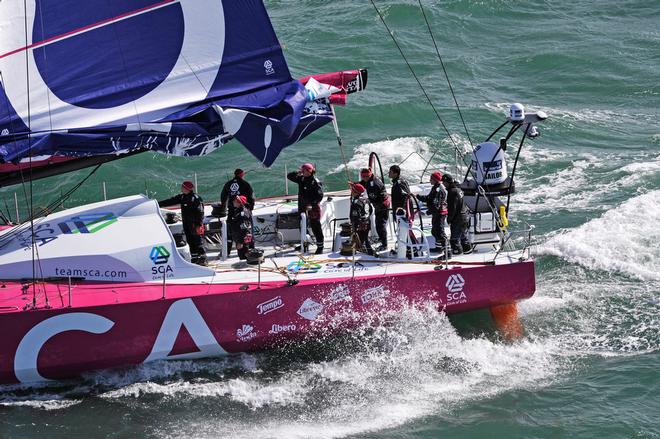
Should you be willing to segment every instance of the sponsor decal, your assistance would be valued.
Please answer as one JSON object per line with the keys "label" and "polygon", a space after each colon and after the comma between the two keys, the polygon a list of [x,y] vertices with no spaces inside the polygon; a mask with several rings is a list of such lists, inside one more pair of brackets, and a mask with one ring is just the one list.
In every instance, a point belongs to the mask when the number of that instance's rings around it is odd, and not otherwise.
{"label": "sponsor decal", "polygon": [[318,272],[321,268],[321,265],[316,263],[302,260],[298,260],[290,263],[287,266],[287,270],[295,274],[309,274]]}
{"label": "sponsor decal", "polygon": [[242,327],[237,330],[236,333],[238,341],[245,342],[246,342],[256,337],[256,331],[254,331],[254,327],[251,325],[247,324],[243,324]]}
{"label": "sponsor decal", "polygon": [[340,284],[328,294],[326,300],[330,302],[336,302],[341,301],[347,298],[350,298],[350,291],[348,287],[344,284]]}
{"label": "sponsor decal", "polygon": [[5,128],[5,129],[2,130],[2,132],[0,132],[0,135],[5,136],[10,134],[9,130]]}
{"label": "sponsor decal", "polygon": [[[141,354],[145,356],[144,363],[161,359],[189,359],[218,356],[228,354],[219,344],[192,299],[181,299],[171,304],[162,322],[152,348],[132,346],[131,349],[144,350]],[[18,381],[25,383],[48,380],[39,371],[38,358],[43,347],[52,338],[66,337],[68,331],[82,331],[91,335],[106,333],[114,326],[115,322],[97,314],[82,312],[72,312],[48,318],[33,326],[21,339],[14,356],[14,372]],[[182,327],[186,328],[195,346],[192,353],[170,354]],[[80,351],[85,359],[85,353],[90,355],[92,345],[90,341],[90,345],[80,346]],[[246,330],[245,325],[240,332],[249,336],[253,329]]]}
{"label": "sponsor decal", "polygon": [[308,320],[315,320],[320,313],[323,309],[323,305],[315,301],[308,297],[302,304],[297,312],[300,316]]}
{"label": "sponsor decal", "polygon": [[[57,239],[56,231],[51,225],[50,223],[40,223],[39,225],[35,224],[34,231],[34,240],[39,248]],[[28,229],[17,234],[16,238],[25,250],[29,250],[32,245],[32,235],[30,230]]]}
{"label": "sponsor decal", "polygon": [[118,219],[113,213],[104,213],[87,214],[73,217],[64,222],[57,223],[62,232],[66,234],[75,234],[79,233],[84,234],[90,234],[95,233],[105,228],[118,221]]}
{"label": "sponsor decal", "polygon": [[153,280],[159,279],[163,276],[170,278],[174,276],[174,268],[167,263],[171,255],[167,248],[163,246],[157,246],[152,248],[149,255],[150,259],[154,265],[151,269],[152,275]]}
{"label": "sponsor decal", "polygon": [[[348,273],[353,271],[352,263],[348,262],[342,262],[338,263],[326,263],[323,267],[322,273]],[[355,271],[365,271],[370,269],[365,266],[358,261],[357,261],[355,265]]]}
{"label": "sponsor decal", "polygon": [[123,270],[103,270],[96,268],[63,267],[55,267],[55,275],[57,276],[77,278],[87,278],[91,277],[107,279],[125,279],[128,277],[128,273]]}
{"label": "sponsor decal", "polygon": [[258,315],[264,315],[283,307],[284,305],[283,299],[279,295],[269,300],[258,305],[257,304]]}
{"label": "sponsor decal", "polygon": [[390,295],[390,290],[389,290],[382,286],[375,287],[369,288],[365,290],[361,297],[362,304],[366,304],[374,301],[382,299]]}
{"label": "sponsor decal", "polygon": [[236,182],[235,182],[230,185],[230,190],[232,193],[232,195],[234,195],[238,192],[240,187],[238,183]]}
{"label": "sponsor decal", "polygon": [[458,304],[467,302],[467,297],[464,291],[465,281],[461,274],[456,273],[449,276],[446,283],[446,287],[448,291],[446,296],[447,300],[447,304]]}
{"label": "sponsor decal", "polygon": [[167,263],[170,256],[170,252],[163,246],[156,246],[158,247],[153,247],[150,253],[150,258],[154,264],[158,265]]}
{"label": "sponsor decal", "polygon": [[285,325],[273,324],[271,328],[271,330],[269,330],[269,334],[277,334],[283,332],[288,332],[295,331],[297,327],[295,324],[289,324]]}
{"label": "sponsor decal", "polygon": [[275,73],[275,70],[274,70],[272,61],[268,59],[264,62],[265,74],[267,75],[271,75]]}

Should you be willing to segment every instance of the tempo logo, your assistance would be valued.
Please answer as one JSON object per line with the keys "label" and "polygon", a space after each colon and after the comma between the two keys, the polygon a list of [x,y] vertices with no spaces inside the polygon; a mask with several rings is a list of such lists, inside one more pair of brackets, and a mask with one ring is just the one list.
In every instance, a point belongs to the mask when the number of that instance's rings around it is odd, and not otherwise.
{"label": "tempo logo", "polygon": [[447,290],[453,293],[462,291],[465,285],[465,281],[463,277],[459,274],[453,274],[449,276],[449,277],[446,283]]}

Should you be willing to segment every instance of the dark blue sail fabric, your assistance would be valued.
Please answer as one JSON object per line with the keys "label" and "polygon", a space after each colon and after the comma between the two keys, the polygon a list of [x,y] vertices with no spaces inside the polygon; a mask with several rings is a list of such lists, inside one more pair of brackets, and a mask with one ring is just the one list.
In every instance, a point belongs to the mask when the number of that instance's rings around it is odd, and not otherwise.
{"label": "dark blue sail fabric", "polygon": [[[291,77],[280,46],[261,0],[40,0],[36,0],[23,9],[23,2],[0,2],[0,161],[16,163],[30,155],[34,157],[54,156],[77,157],[125,153],[143,149],[183,156],[205,155],[233,138],[243,143],[256,158],[269,167],[282,150],[333,119],[326,104],[310,105],[304,86]],[[28,31],[26,35],[23,17],[27,17]]]}

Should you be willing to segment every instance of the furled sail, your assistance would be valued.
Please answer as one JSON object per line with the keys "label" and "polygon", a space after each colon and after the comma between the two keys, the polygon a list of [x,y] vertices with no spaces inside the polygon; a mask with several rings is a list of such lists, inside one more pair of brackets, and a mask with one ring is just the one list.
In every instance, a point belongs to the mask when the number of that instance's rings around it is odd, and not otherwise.
{"label": "furled sail", "polygon": [[[68,170],[146,150],[181,156],[205,155],[235,137],[265,166],[270,166],[283,148],[299,140],[332,119],[327,93],[311,92],[302,82],[292,78],[262,0],[38,0],[34,1],[0,0],[0,186],[3,174],[20,172],[24,167],[57,167]],[[339,104],[348,93],[364,88],[367,72],[356,70],[331,74],[325,87]]]}

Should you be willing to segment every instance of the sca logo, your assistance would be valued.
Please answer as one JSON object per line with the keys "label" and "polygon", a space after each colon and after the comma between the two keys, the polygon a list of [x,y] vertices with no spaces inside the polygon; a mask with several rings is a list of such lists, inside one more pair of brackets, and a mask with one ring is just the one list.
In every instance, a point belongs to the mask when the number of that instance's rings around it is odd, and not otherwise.
{"label": "sca logo", "polygon": [[151,260],[154,265],[151,270],[154,279],[159,278],[163,275],[167,275],[169,277],[173,276],[173,268],[167,263],[171,255],[169,251],[163,246],[157,246],[152,248],[149,256]]}
{"label": "sca logo", "polygon": [[79,233],[84,234],[88,234],[95,233],[105,228],[118,221],[117,217],[113,213],[104,213],[87,214],[72,217],[68,220],[57,224],[64,234],[75,234]]}
{"label": "sca logo", "polygon": [[158,265],[167,263],[169,259],[170,255],[169,251],[165,247],[161,246],[158,246],[151,249],[150,258],[154,264]]}
{"label": "sca logo", "polygon": [[321,265],[313,262],[303,261],[304,260],[299,260],[289,263],[287,266],[287,270],[295,274],[303,274],[316,273],[321,269]]}

